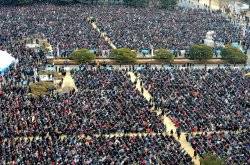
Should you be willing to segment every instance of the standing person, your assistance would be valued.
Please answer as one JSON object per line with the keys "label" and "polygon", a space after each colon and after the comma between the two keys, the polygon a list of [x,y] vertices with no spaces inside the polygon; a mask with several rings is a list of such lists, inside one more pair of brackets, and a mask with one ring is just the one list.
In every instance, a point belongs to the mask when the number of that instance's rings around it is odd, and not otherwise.
{"label": "standing person", "polygon": [[186,140],[188,143],[189,139],[189,135],[190,134],[186,133]]}
{"label": "standing person", "polygon": [[178,139],[180,139],[181,133],[179,128],[178,127],[176,131]]}
{"label": "standing person", "polygon": [[195,148],[194,153],[194,158],[196,159],[197,156],[197,152]]}
{"label": "standing person", "polygon": [[171,136],[173,136],[173,132],[172,128],[170,132]]}

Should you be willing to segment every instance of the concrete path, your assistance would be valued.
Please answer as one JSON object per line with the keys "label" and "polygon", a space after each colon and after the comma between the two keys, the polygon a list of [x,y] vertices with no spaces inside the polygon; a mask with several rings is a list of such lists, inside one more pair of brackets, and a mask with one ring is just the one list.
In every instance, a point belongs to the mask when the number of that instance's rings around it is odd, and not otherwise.
{"label": "concrete path", "polygon": [[64,76],[63,81],[61,89],[58,91],[63,92],[67,92],[73,89],[75,89],[77,92],[77,88],[76,86],[73,78],[72,77],[70,72],[67,72],[65,78]]}
{"label": "concrete path", "polygon": [[[173,135],[175,139],[179,142],[180,142],[182,148],[192,157],[192,161],[193,161],[195,165],[199,165],[200,163],[198,155],[195,159],[193,156],[194,152],[194,150],[189,142],[186,141],[186,135],[183,133],[181,133],[179,140],[176,133],[173,134]],[[150,93],[142,86],[141,88],[140,83],[139,75],[137,78],[133,72],[128,72],[128,73],[130,76],[132,82],[133,82],[137,81],[136,85],[136,89],[137,89],[141,92],[142,92],[141,90],[143,87],[143,92],[142,94],[145,98],[146,100],[150,101],[152,97]],[[166,134],[170,135],[170,131],[172,130],[175,132],[176,132],[176,128],[174,124],[168,116],[164,115],[162,116],[160,116],[163,121],[164,126],[165,124],[166,130]],[[161,114],[161,110],[155,110],[153,107],[152,112],[158,113],[156,114],[159,115]]]}
{"label": "concrete path", "polygon": [[111,40],[107,35],[106,33],[101,32],[99,27],[97,26],[95,22],[92,22],[91,25],[92,26],[94,30],[96,30],[105,41],[109,44],[112,49],[118,49],[116,47]]}
{"label": "concrete path", "polygon": [[208,135],[214,134],[214,133],[218,134],[223,133],[229,133],[238,134],[249,131],[247,129],[243,129],[241,130],[233,131],[229,130],[228,132],[228,130],[214,131],[209,131],[205,132],[207,131],[199,132],[200,131],[196,132],[192,132],[193,137],[194,136],[197,135],[205,134],[206,133]]}

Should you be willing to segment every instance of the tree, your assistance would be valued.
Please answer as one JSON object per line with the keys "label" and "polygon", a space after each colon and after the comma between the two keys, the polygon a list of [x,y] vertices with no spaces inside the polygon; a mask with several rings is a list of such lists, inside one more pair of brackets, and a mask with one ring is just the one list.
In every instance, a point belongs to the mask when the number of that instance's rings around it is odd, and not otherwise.
{"label": "tree", "polygon": [[121,63],[134,63],[136,61],[136,57],[137,57],[136,53],[131,50],[132,49],[126,48],[121,48],[119,49],[113,49],[111,52],[110,57],[115,59],[116,60]]}
{"label": "tree", "polygon": [[160,0],[160,4],[161,8],[166,8],[167,9],[174,8],[177,4],[177,0]]}
{"label": "tree", "polygon": [[129,6],[140,7],[144,7],[148,6],[149,2],[149,0],[124,0],[124,4]]}
{"label": "tree", "polygon": [[174,59],[174,55],[169,51],[165,49],[160,49],[155,51],[155,55],[154,58],[160,60],[164,61],[165,62],[172,62]]}
{"label": "tree", "polygon": [[200,161],[201,165],[224,165],[225,163],[225,161],[217,156],[217,155],[210,153],[208,153],[204,155],[203,158],[200,159]]}
{"label": "tree", "polygon": [[222,59],[223,59],[229,62],[230,63],[236,64],[237,63],[246,63],[247,59],[247,55],[242,52],[238,49],[231,46],[225,46],[227,47],[223,48],[221,53]]}
{"label": "tree", "polygon": [[213,57],[213,53],[212,48],[208,46],[203,44],[198,44],[200,45],[193,45],[190,50],[190,59],[195,60],[207,60],[212,58]]}
{"label": "tree", "polygon": [[94,60],[95,60],[96,56],[95,54],[91,52],[87,49],[80,49],[75,51],[70,55],[70,59],[77,61],[79,63],[83,63],[90,62]]}

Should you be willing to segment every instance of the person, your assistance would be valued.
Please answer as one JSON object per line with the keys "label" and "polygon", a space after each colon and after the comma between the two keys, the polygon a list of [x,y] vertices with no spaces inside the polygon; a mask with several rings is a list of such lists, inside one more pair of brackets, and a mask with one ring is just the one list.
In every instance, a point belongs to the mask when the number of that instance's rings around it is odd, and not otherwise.
{"label": "person", "polygon": [[194,151],[194,156],[195,160],[197,156],[197,151],[195,149]]}
{"label": "person", "polygon": [[177,127],[176,131],[178,139],[180,139],[181,133],[180,129],[178,128]]}
{"label": "person", "polygon": [[171,128],[170,135],[173,136],[173,130]]}
{"label": "person", "polygon": [[189,135],[190,134],[186,133],[186,141],[189,142]]}

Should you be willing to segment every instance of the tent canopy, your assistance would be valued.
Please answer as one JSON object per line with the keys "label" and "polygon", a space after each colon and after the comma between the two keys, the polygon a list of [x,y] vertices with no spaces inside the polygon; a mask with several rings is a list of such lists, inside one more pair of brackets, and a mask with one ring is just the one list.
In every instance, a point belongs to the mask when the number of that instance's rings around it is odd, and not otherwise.
{"label": "tent canopy", "polygon": [[0,72],[2,72],[8,68],[11,64],[16,62],[15,58],[10,55],[7,51],[4,51],[0,50]]}

